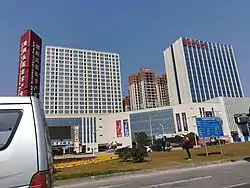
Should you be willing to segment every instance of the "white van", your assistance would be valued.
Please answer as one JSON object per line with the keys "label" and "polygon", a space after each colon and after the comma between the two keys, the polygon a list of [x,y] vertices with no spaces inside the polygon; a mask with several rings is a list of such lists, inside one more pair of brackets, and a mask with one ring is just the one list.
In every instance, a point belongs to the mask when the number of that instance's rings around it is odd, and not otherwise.
{"label": "white van", "polygon": [[49,134],[47,125],[45,120],[45,116],[39,101],[36,97],[0,97],[0,188],[49,188],[53,187],[53,159]]}

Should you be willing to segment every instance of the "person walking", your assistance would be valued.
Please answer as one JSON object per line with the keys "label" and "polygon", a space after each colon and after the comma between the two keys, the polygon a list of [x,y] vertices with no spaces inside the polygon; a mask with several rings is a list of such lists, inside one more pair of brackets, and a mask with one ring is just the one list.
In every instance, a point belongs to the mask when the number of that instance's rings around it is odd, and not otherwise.
{"label": "person walking", "polygon": [[190,140],[188,136],[185,134],[183,134],[183,149],[185,149],[188,156],[188,161],[192,160],[191,159],[191,154],[189,148],[190,144]]}

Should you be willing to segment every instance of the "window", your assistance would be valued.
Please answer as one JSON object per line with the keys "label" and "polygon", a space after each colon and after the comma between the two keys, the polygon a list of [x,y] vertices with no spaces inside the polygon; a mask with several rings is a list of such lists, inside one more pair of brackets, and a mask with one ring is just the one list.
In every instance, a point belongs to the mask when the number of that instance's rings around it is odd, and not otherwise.
{"label": "window", "polygon": [[2,150],[6,149],[11,142],[13,137],[14,137],[16,131],[22,116],[22,111],[20,110],[0,110],[0,146],[0,150]]}

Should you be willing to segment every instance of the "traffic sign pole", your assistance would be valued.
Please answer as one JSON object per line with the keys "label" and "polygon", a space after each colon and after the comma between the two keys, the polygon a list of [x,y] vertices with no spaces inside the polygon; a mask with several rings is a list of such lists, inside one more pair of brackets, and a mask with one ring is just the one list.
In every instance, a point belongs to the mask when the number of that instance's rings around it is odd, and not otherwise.
{"label": "traffic sign pole", "polygon": [[205,142],[205,146],[206,156],[208,156],[208,149],[206,143],[206,139]]}
{"label": "traffic sign pole", "polygon": [[221,154],[222,155],[223,155],[222,144],[221,146],[220,136],[219,138],[219,143]]}

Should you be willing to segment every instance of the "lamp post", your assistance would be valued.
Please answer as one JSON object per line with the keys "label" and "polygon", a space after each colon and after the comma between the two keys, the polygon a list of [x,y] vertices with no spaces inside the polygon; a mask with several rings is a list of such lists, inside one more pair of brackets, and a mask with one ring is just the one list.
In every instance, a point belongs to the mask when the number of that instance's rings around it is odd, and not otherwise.
{"label": "lamp post", "polygon": [[164,125],[160,124],[160,125],[162,128],[162,136],[163,134],[162,138],[163,137],[165,133],[164,129]]}
{"label": "lamp post", "polygon": [[[100,132],[100,130],[102,127],[100,124],[99,128],[93,131],[91,137],[92,135],[92,140],[94,136],[99,130]],[[92,148],[92,153],[94,157],[95,155],[95,148]]]}
{"label": "lamp post", "polygon": [[150,115],[149,119],[149,123],[150,131],[151,143],[153,147],[153,138],[152,125],[152,117]]}

